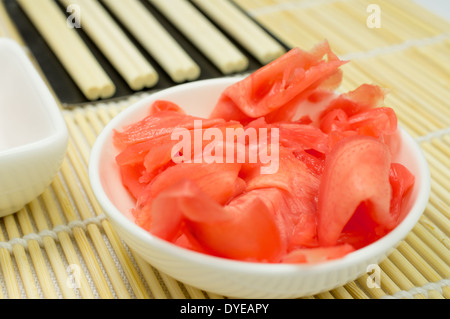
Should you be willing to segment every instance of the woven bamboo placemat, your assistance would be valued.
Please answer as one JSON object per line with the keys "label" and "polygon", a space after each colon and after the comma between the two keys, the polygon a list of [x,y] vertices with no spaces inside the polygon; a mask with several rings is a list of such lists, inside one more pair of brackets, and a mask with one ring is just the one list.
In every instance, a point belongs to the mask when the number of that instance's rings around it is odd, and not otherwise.
{"label": "woven bamboo placemat", "polygon": [[[344,69],[343,90],[350,90],[363,83],[375,83],[392,90],[385,103],[396,110],[401,125],[415,138],[422,148],[429,163],[432,179],[432,192],[424,214],[411,232],[380,265],[381,275],[380,288],[369,288],[370,272],[341,287],[307,298],[364,299],[394,298],[449,299],[450,295],[450,81],[450,23],[408,0],[387,1],[333,0],[310,1],[266,0],[234,0],[239,5],[288,46],[310,47],[326,38],[341,57],[352,60]],[[125,99],[62,110],[70,132],[69,149],[60,171],[51,185],[44,193],[15,214],[0,219],[0,298],[196,298],[225,298],[181,283],[155,269],[130,250],[114,231],[94,197],[88,181],[87,166],[91,146],[106,123],[141,96],[136,95]],[[9,36],[20,41],[13,22],[9,20],[0,3],[0,36]],[[368,6],[376,3],[380,11],[380,26],[370,10]]]}

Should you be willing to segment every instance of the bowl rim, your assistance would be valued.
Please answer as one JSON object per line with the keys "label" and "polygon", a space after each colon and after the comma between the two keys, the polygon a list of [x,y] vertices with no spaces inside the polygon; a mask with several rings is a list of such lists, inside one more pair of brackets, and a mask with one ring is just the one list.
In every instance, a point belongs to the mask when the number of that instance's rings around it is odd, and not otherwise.
{"label": "bowl rim", "polygon": [[37,151],[43,148],[50,147],[56,141],[64,141],[63,145],[67,144],[68,136],[68,130],[57,103],[55,99],[50,91],[26,54],[25,50],[14,40],[7,38],[0,38],[0,50],[10,51],[10,57],[18,62],[18,65],[21,69],[20,73],[25,74],[29,78],[29,82],[34,92],[33,93],[40,101],[45,106],[42,108],[46,110],[46,116],[50,117],[50,121],[54,126],[54,131],[43,138],[35,141],[0,150],[0,159],[4,159],[16,156],[20,154]]}
{"label": "bowl rim", "polygon": [[417,199],[404,219],[391,231],[380,239],[341,258],[313,264],[296,264],[266,263],[242,261],[213,256],[189,250],[175,245],[151,234],[131,221],[115,207],[102,188],[99,172],[99,161],[102,151],[102,147],[111,135],[111,131],[125,118],[145,106],[150,102],[157,99],[162,92],[166,95],[174,91],[188,90],[193,87],[215,85],[219,83],[231,83],[240,77],[225,77],[221,78],[203,80],[182,84],[153,93],[138,100],[115,116],[104,128],[97,138],[91,150],[88,173],[94,193],[105,212],[105,215],[127,232],[132,233],[139,241],[150,244],[159,250],[188,262],[211,266],[221,270],[245,272],[255,274],[272,274],[288,276],[300,272],[307,275],[345,268],[352,265],[361,263],[377,257],[379,259],[372,261],[377,263],[409,233],[417,222],[425,209],[431,190],[431,179],[428,165],[424,155],[419,145],[403,128],[399,126],[400,136],[408,141],[408,145],[412,145],[420,171],[420,182]]}

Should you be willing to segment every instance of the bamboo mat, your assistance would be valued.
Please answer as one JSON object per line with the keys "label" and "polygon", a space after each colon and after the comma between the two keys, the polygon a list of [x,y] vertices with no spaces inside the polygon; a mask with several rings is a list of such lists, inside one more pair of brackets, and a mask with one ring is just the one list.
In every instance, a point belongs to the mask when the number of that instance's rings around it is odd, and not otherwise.
{"label": "bamboo mat", "polygon": [[[332,1],[234,0],[247,12],[287,45],[308,48],[326,38],[341,57],[351,59],[351,63],[344,66],[343,90],[350,90],[363,83],[375,83],[392,90],[385,103],[396,110],[401,125],[415,138],[422,148],[429,163],[432,180],[432,192],[424,214],[411,232],[381,264],[380,288],[368,288],[369,273],[339,288],[306,298],[363,299],[396,298],[443,299],[450,298],[450,57],[450,23],[407,0],[387,1],[358,0]],[[0,219],[0,298],[196,298],[225,298],[181,283],[158,271],[135,254],[119,238],[96,201],[90,188],[87,173],[87,165],[91,146],[104,126],[122,110],[148,92],[124,99],[62,110],[70,132],[69,148],[59,173],[51,185],[45,192],[16,214]],[[0,35],[19,38],[0,3]],[[381,10],[381,28],[370,28],[367,23],[369,15],[366,8],[375,2]]]}

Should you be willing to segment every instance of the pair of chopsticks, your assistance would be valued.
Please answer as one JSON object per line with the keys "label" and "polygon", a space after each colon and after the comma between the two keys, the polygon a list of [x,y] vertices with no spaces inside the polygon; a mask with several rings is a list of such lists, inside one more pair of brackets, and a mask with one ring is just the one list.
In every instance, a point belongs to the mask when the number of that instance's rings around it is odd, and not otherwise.
{"label": "pair of chopsticks", "polygon": [[179,83],[189,80],[194,80],[198,78],[200,74],[200,68],[164,28],[139,0],[101,0],[113,13],[129,31],[160,65],[166,72],[174,82]]}
{"label": "pair of chopsticks", "polygon": [[263,65],[268,63],[285,53],[285,49],[252,20],[228,0],[192,0],[193,4],[186,0],[147,0],[156,7],[206,56],[225,74],[244,71],[248,66],[249,61],[224,34],[195,7],[199,7],[205,14],[233,38]]}
{"label": "pair of chopsticks", "polygon": [[138,91],[153,86],[158,82],[159,78],[158,74],[152,66],[141,53],[117,24],[102,5],[98,1],[88,0],[59,0],[64,6],[75,5],[80,7],[82,18],[82,28],[95,43],[104,55],[121,75],[127,83],[131,89]]}
{"label": "pair of chopsticks", "polygon": [[285,49],[244,13],[228,0],[191,0],[196,5],[218,25],[259,61],[263,65],[269,63],[285,53]]}
{"label": "pair of chopsticks", "polygon": [[68,28],[67,23],[67,18],[57,5],[53,0],[18,0],[20,5],[65,68],[87,99],[94,100],[101,98],[109,98],[115,94],[116,88],[114,84],[95,58],[86,45],[74,29]]}
{"label": "pair of chopsticks", "polygon": [[224,74],[229,74],[245,70],[248,66],[249,61],[246,56],[235,47],[227,37],[223,34],[203,15],[190,3],[184,0],[148,0],[174,25]]}

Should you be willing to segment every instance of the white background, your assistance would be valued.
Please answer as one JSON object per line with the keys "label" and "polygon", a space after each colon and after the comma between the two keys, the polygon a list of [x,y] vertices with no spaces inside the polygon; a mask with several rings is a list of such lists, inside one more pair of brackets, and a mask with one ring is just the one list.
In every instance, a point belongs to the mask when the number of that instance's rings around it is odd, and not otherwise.
{"label": "white background", "polygon": [[440,16],[450,21],[450,0],[412,0],[415,2],[427,8],[431,11]]}

